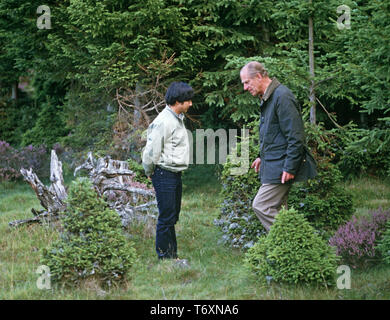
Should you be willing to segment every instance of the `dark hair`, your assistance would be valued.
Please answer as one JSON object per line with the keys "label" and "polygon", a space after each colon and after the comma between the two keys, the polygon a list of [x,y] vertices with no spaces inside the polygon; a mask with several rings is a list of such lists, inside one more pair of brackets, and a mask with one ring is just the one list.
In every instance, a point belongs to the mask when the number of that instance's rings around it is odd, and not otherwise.
{"label": "dark hair", "polygon": [[182,82],[174,82],[170,84],[169,88],[168,88],[165,96],[165,100],[168,105],[174,105],[177,101],[181,103],[185,101],[187,101],[192,100],[192,99],[194,95],[194,91],[192,87],[186,83]]}

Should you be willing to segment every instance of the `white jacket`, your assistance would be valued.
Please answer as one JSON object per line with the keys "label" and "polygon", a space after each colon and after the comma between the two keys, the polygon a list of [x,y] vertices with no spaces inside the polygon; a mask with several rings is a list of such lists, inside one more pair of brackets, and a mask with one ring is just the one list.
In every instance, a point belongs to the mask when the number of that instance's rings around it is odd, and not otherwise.
{"label": "white jacket", "polygon": [[164,110],[159,114],[149,126],[147,132],[147,142],[142,155],[142,163],[147,176],[151,176],[155,170],[155,166],[158,166],[169,171],[176,172],[182,171],[188,168],[190,151],[188,134],[184,124],[184,114],[177,115],[169,106],[166,106]]}

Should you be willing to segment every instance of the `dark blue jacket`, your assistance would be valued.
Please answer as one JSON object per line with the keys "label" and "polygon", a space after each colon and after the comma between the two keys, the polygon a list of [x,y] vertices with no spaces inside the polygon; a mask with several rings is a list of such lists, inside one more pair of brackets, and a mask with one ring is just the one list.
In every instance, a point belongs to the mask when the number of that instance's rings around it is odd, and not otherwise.
{"label": "dark blue jacket", "polygon": [[259,177],[262,184],[268,183],[277,184],[281,183],[281,176],[283,171],[295,175],[295,179],[289,183],[299,181],[303,181],[316,176],[316,165],[313,158],[306,148],[305,143],[304,125],[301,115],[299,106],[292,92],[285,86],[279,83],[278,79],[273,79],[261,101],[260,136],[260,155],[261,161]]}

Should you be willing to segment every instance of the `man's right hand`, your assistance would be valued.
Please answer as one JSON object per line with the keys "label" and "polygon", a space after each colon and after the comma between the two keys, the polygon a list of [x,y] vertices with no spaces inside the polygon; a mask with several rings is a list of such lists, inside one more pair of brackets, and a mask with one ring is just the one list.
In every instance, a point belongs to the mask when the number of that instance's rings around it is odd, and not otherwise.
{"label": "man's right hand", "polygon": [[259,172],[261,160],[260,158],[256,158],[256,160],[254,160],[251,166],[252,169],[253,167],[256,173]]}

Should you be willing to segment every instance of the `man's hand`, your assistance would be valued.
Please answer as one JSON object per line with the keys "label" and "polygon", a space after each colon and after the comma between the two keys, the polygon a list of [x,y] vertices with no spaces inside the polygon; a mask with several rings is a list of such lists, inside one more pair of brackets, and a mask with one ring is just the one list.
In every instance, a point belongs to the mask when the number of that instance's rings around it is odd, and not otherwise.
{"label": "man's hand", "polygon": [[256,160],[254,160],[251,166],[251,168],[254,168],[256,173],[259,172],[261,160],[260,158],[256,158]]}
{"label": "man's hand", "polygon": [[282,185],[283,184],[288,181],[295,178],[295,176],[294,175],[287,172],[283,171],[281,181]]}

